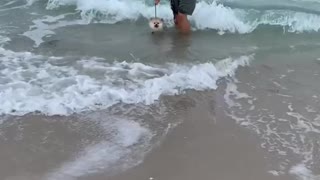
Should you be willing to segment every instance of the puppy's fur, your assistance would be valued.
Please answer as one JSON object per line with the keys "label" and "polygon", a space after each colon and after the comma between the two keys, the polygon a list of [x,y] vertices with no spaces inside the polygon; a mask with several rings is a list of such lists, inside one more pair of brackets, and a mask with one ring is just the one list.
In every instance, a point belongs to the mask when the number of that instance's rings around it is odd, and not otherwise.
{"label": "puppy's fur", "polygon": [[149,25],[152,31],[152,33],[159,32],[163,31],[164,29],[164,23],[163,19],[157,18],[151,18],[149,22]]}

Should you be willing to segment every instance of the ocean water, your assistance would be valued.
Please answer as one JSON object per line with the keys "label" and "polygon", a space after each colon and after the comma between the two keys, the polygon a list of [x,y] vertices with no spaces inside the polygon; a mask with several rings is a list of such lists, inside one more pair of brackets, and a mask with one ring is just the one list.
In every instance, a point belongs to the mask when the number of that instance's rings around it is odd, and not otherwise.
{"label": "ocean water", "polygon": [[[280,0],[276,1],[244,0],[198,1],[193,15],[189,17],[192,25],[192,35],[188,37],[178,35],[174,29],[169,2],[162,0],[157,10],[157,15],[165,20],[166,28],[164,33],[152,35],[147,23],[149,18],[154,16],[153,1],[134,0],[1,0],[0,8],[0,143],[11,142],[7,146],[18,153],[20,148],[36,153],[31,156],[37,159],[37,152],[44,155],[60,132],[51,130],[51,126],[64,126],[63,134],[72,137],[79,132],[88,130],[81,139],[68,145],[61,138],[57,140],[57,146],[73,157],[65,161],[62,154],[55,167],[48,165],[36,176],[29,179],[74,179],[101,172],[116,172],[128,169],[142,163],[145,155],[166,138],[167,132],[179,124],[183,123],[183,119],[169,120],[175,113],[183,113],[173,108],[176,98],[182,97],[190,91],[217,93],[222,93],[217,89],[222,89],[223,105],[225,115],[232,118],[237,125],[252,132],[259,139],[260,147],[270,154],[267,159],[270,165],[269,173],[275,176],[288,175],[301,180],[318,180],[320,175],[320,118],[319,109],[320,87],[318,82],[320,77],[320,0]],[[19,179],[20,174],[5,173],[7,166],[2,172],[4,178],[15,177]],[[40,123],[43,130],[27,128],[35,123]],[[0,154],[4,154],[7,150],[1,146]],[[38,135],[33,142],[32,130]],[[16,164],[9,157],[8,164]],[[12,145],[21,142],[20,146]]]}

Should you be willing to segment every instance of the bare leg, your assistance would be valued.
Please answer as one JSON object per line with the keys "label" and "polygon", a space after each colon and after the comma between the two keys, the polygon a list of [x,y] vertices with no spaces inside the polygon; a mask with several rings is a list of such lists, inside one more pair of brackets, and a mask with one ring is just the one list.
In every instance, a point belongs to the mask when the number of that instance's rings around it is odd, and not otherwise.
{"label": "bare leg", "polygon": [[190,33],[190,24],[187,18],[187,15],[180,13],[178,13],[175,18],[176,25],[180,32],[186,34]]}

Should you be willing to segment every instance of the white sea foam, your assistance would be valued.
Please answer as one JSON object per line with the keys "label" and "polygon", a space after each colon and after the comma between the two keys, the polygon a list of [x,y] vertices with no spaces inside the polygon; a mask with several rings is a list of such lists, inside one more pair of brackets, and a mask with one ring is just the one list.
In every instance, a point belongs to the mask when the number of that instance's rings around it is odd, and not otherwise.
{"label": "white sea foam", "polygon": [[320,21],[320,16],[318,15],[304,13],[300,12],[288,11],[282,12],[284,11],[274,10],[269,10],[264,13],[259,19],[255,24],[254,22],[254,26],[263,25],[263,24],[268,25],[273,25],[282,26],[288,29],[289,32],[318,32],[320,29],[320,23],[316,23]]}
{"label": "white sea foam", "polygon": [[27,1],[27,5],[29,5],[29,6],[33,4],[38,1],[40,0],[25,0]]}
{"label": "white sea foam", "polygon": [[306,164],[299,164],[297,165],[292,167],[289,172],[294,175],[298,177],[299,179],[300,180],[320,180],[320,176],[313,175],[311,171],[304,165]]}
{"label": "white sea foam", "polygon": [[[261,147],[269,152],[269,155],[282,162],[278,164],[273,164],[269,172],[276,176],[289,173],[295,175],[301,180],[319,180],[320,176],[316,175],[319,161],[315,155],[319,153],[319,149],[315,140],[319,137],[320,133],[319,127],[318,114],[309,112],[316,112],[312,106],[307,106],[305,111],[301,110],[305,107],[299,104],[299,99],[294,96],[286,97],[273,97],[264,92],[257,92],[256,88],[250,89],[250,79],[240,78],[241,83],[235,83],[231,81],[227,84],[224,98],[228,107],[225,111],[227,115],[236,121],[240,125],[249,129],[257,134],[261,139]],[[283,83],[277,74],[273,76],[278,77],[279,87],[283,87]],[[249,108],[249,104],[256,105],[253,109]],[[273,83],[274,79],[270,77],[269,84]],[[255,79],[254,85],[260,80]],[[283,113],[288,107],[289,112]],[[240,85],[242,90],[240,91],[237,85]],[[287,90],[288,95],[293,91]],[[307,111],[307,113],[302,113]]]}
{"label": "white sea foam", "polygon": [[7,42],[10,41],[10,38],[6,37],[0,35],[0,46],[1,46]]}
{"label": "white sea foam", "polygon": [[152,135],[149,130],[143,127],[139,124],[133,121],[117,119],[111,122],[107,121],[107,123],[103,126],[108,134],[108,141],[102,142],[95,145],[89,146],[73,158],[64,163],[58,168],[47,174],[44,180],[72,180],[92,173],[96,173],[101,171],[105,172],[114,168],[118,171],[124,170],[139,163],[143,158],[144,154],[149,150],[149,142],[152,137]]}
{"label": "white sea foam", "polygon": [[45,16],[44,18],[40,19],[33,20],[34,25],[31,26],[29,31],[24,32],[23,35],[29,38],[34,41],[36,47],[40,45],[43,41],[44,42],[43,38],[47,36],[55,34],[54,30],[59,28],[62,27],[79,24],[85,24],[86,22],[82,20],[77,20],[69,21],[63,20],[68,14],[61,14],[63,15],[55,16]]}
{"label": "white sea foam", "polygon": [[[250,33],[262,25],[279,26],[290,32],[318,32],[320,29],[320,17],[319,15],[293,11],[289,10],[264,10],[266,11],[252,10],[234,9],[215,2],[210,3],[199,1],[194,12],[190,19],[195,30],[214,29],[219,31],[219,35],[227,32],[232,33]],[[54,34],[54,30],[62,27],[79,24],[85,24],[93,22],[101,22],[111,24],[126,20],[135,21],[141,17],[150,18],[154,16],[154,7],[141,1],[117,0],[97,0],[93,1],[81,0],[49,0],[47,4],[47,9],[54,10],[59,7],[72,5],[76,7],[80,12],[81,19],[73,20],[67,19],[67,15],[76,13],[62,14],[57,16],[46,16],[43,18],[33,20],[34,25],[31,26],[29,31],[22,33],[34,41],[36,47],[42,43],[44,37]],[[173,27],[172,13],[168,3],[164,2],[158,8],[158,16],[164,19],[169,27]],[[35,0],[27,2],[33,4]]]}
{"label": "white sea foam", "polygon": [[[285,10],[254,10],[230,8],[216,2],[208,3],[204,1],[199,1],[193,14],[190,18],[196,29],[216,29],[221,32],[242,33],[249,33],[256,29],[259,25],[266,25],[281,26],[288,29],[291,32],[297,32],[320,31],[320,16],[316,14],[310,14],[303,12],[298,12],[289,9]],[[49,0],[47,6],[48,9],[54,9],[61,6],[72,5],[81,12],[81,17],[89,22],[96,21],[96,20],[108,23],[113,23],[125,20],[130,20],[135,21],[140,17],[149,18],[154,16],[154,8],[151,3],[147,4],[143,1],[133,0],[98,0],[94,1],[80,0]],[[158,16],[162,18],[172,26],[172,13],[169,4],[166,2],[162,2],[158,7]]]}
{"label": "white sea foam", "polygon": [[7,32],[6,34],[5,30],[0,29],[0,47],[1,47],[5,44],[11,40],[8,36],[7,38]]}
{"label": "white sea foam", "polygon": [[[216,82],[221,78],[228,76],[233,76],[238,67],[248,65],[253,56],[243,56],[236,59],[228,58],[216,64],[210,63],[184,65],[172,64],[166,64],[162,66],[148,65],[140,63],[134,63],[120,62],[108,63],[103,59],[93,58],[89,60],[79,60],[68,65],[61,64],[61,58],[53,57],[45,57],[25,52],[17,53],[0,48],[1,59],[0,86],[0,114],[14,114],[21,115],[32,112],[39,111],[45,114],[51,115],[55,114],[66,115],[76,112],[106,108],[120,102],[127,103],[141,103],[150,104],[158,100],[161,95],[174,95],[182,93],[186,89],[202,90],[218,88]],[[66,58],[62,62],[67,63]]]}

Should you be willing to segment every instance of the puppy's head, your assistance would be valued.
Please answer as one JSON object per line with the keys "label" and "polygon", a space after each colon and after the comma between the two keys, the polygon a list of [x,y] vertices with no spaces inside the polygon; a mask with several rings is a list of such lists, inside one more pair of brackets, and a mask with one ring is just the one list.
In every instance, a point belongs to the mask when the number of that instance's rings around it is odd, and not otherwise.
{"label": "puppy's head", "polygon": [[150,28],[154,31],[162,31],[164,27],[164,24],[162,19],[158,18],[151,18],[149,22],[149,24]]}

